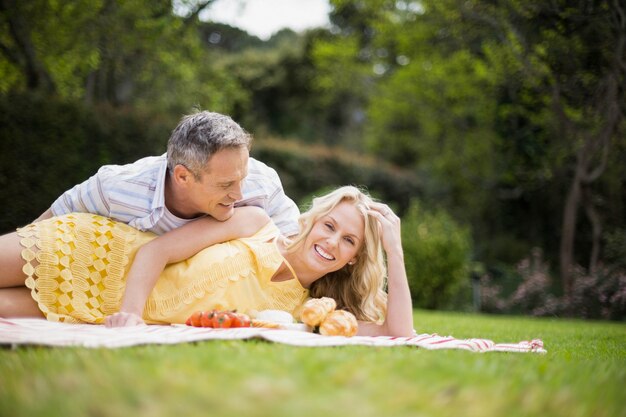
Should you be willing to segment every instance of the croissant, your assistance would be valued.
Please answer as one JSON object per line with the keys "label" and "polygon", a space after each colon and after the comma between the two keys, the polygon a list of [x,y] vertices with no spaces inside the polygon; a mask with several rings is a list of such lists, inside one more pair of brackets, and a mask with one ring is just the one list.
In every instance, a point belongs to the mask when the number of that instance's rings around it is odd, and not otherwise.
{"label": "croissant", "polygon": [[357,333],[358,325],[356,318],[352,313],[344,310],[335,310],[330,313],[320,325],[319,330],[320,334],[327,336],[341,336],[352,337]]}
{"label": "croissant", "polygon": [[321,298],[314,298],[307,301],[303,306],[301,314],[301,321],[306,324],[312,327],[318,326],[336,307],[336,303],[334,299],[327,297],[323,297]]}

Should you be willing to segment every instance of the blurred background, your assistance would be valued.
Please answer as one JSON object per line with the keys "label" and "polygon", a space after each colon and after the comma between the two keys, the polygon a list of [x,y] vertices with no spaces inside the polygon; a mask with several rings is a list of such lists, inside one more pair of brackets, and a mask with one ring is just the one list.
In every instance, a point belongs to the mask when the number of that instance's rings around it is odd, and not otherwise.
{"label": "blurred background", "polygon": [[621,1],[465,0],[285,0],[173,0],[0,0],[0,232],[5,233],[36,218],[65,190],[91,176],[102,164],[121,164],[164,152],[168,136],[183,115],[198,109],[227,113],[255,136],[252,155],[278,170],[287,194],[304,207],[311,197],[340,184],[363,185],[376,197],[389,203],[402,218],[406,263],[415,307],[420,308],[626,320],[626,81],[626,6]]}

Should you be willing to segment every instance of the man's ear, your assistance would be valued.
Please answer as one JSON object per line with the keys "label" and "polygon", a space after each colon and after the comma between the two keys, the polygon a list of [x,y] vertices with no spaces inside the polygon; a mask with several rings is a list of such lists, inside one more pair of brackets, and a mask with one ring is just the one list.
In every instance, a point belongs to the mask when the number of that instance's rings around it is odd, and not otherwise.
{"label": "man's ear", "polygon": [[188,170],[185,166],[179,164],[174,167],[173,171],[173,175],[172,175],[174,182],[181,186],[184,186],[191,183],[194,178],[192,172]]}

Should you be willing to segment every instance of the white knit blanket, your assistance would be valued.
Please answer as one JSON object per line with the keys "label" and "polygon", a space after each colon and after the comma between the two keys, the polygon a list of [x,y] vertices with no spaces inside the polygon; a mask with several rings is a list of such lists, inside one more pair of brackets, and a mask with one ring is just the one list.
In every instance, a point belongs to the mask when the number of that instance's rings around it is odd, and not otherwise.
{"label": "white knit blanket", "polygon": [[181,325],[166,326],[150,325],[120,328],[107,328],[102,325],[80,324],[70,324],[51,322],[41,319],[0,319],[0,345],[12,345],[76,346],[91,348],[116,348],[149,344],[173,344],[204,341],[208,340],[259,339],[296,346],[313,347],[360,345],[384,347],[401,346],[413,346],[430,350],[443,349],[459,349],[477,352],[525,352],[546,353],[541,340],[524,341],[516,343],[498,343],[485,339],[456,339],[450,336],[440,336],[436,334],[422,334],[411,337],[375,337],[357,336],[353,337],[325,336],[309,332],[258,328],[217,329],[192,327]]}

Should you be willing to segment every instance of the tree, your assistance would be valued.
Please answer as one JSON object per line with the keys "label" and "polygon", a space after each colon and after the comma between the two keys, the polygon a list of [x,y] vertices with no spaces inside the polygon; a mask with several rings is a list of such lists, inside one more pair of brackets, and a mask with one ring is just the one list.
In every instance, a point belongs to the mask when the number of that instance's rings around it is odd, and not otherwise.
{"label": "tree", "polygon": [[467,19],[482,22],[492,27],[503,44],[509,46],[512,61],[516,62],[524,84],[522,88],[539,98],[542,107],[536,110],[536,114],[547,113],[547,119],[543,127],[554,135],[552,154],[556,157],[552,162],[554,168],[561,166],[570,182],[563,204],[559,262],[563,290],[566,296],[571,296],[573,267],[577,264],[574,245],[579,228],[578,211],[582,207],[591,227],[591,249],[587,266],[594,273],[599,263],[602,218],[596,206],[593,185],[606,170],[611,149],[621,137],[625,107],[626,63],[626,10],[620,2],[616,1],[586,1],[573,8],[568,1],[540,2],[504,1],[504,7],[496,8],[487,2],[477,1],[464,3],[460,8]]}
{"label": "tree", "polygon": [[[55,77],[53,66],[62,67],[73,72],[79,67],[86,68],[78,61],[81,54],[84,62],[91,64],[90,55],[83,55],[82,43],[73,43],[75,32],[80,28],[88,26],[93,10],[89,2],[82,1],[64,5],[43,1],[22,2],[13,0],[1,0],[0,5],[0,50],[6,61],[2,68],[5,81],[0,81],[0,88],[6,91],[13,84],[23,84],[28,91],[38,91],[48,94],[54,93],[63,88],[62,81]],[[61,15],[68,23],[62,30],[49,20],[50,15]]]}
{"label": "tree", "polygon": [[211,65],[206,65],[207,52],[198,34],[198,15],[214,0],[177,2],[177,11],[182,15],[174,14],[171,0],[130,0],[122,2],[114,0],[79,0],[71,2],[36,0],[25,2],[3,0],[0,4],[0,49],[5,59],[0,61],[0,92],[25,90],[56,94],[63,98],[82,100],[88,104],[105,104],[115,106],[143,106],[173,114],[189,111],[194,105],[228,113],[233,107],[231,97],[236,97],[238,87],[227,73],[220,72]]}
{"label": "tree", "polygon": [[[317,79],[327,80],[328,91],[344,89],[368,109],[362,125],[371,150],[399,164],[417,170],[426,181],[426,202],[445,205],[451,213],[473,222],[475,239],[485,245],[499,234],[524,242],[527,251],[533,245],[556,247],[545,253],[558,257],[564,294],[571,294],[571,270],[574,265],[584,265],[593,272],[601,261],[601,236],[612,236],[624,227],[623,206],[624,170],[619,170],[623,156],[625,84],[625,7],[617,0],[564,1],[529,1],[447,0],[433,1],[335,0],[335,37],[322,45],[326,54],[317,56],[322,71]],[[609,189],[617,190],[617,195],[608,196]]]}

